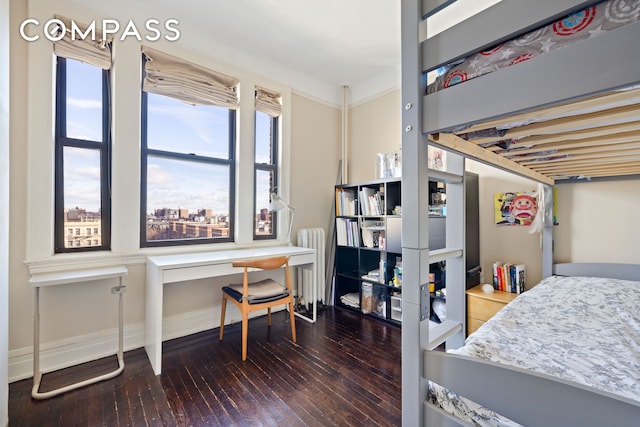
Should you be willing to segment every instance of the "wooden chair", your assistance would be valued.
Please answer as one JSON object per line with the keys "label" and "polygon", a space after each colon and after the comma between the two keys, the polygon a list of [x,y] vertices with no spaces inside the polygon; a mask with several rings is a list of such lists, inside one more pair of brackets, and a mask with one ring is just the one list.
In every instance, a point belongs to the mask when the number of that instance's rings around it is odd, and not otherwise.
{"label": "wooden chair", "polygon": [[[296,343],[296,334],[294,318],[294,309],[290,271],[288,263],[289,257],[273,257],[269,258],[234,262],[233,267],[244,267],[243,283],[226,286],[222,288],[223,293],[220,328],[220,341],[223,341],[224,323],[227,299],[235,304],[242,313],[242,361],[246,360],[247,352],[248,316],[250,312],[267,308],[268,318],[268,325],[271,326],[271,307],[288,304],[291,326],[292,340]],[[283,265],[285,269],[285,286],[271,279],[267,279],[254,283],[249,283],[248,273],[250,269],[273,270],[281,268]]]}

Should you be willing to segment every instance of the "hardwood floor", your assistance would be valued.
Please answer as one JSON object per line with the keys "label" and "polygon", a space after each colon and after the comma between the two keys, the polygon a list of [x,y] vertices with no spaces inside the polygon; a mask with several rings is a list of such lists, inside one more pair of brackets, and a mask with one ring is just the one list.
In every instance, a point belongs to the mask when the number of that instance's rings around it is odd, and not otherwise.
{"label": "hardwood floor", "polygon": [[[9,426],[18,426],[342,426],[400,426],[401,419],[401,328],[348,311],[329,307],[322,311],[315,325],[296,318],[298,343],[291,342],[289,323],[284,312],[274,314],[272,328],[267,327],[266,317],[250,320],[247,362],[241,362],[240,323],[225,327],[224,341],[219,343],[216,329],[165,342],[163,346],[163,372],[155,377],[143,348],[125,352],[125,370],[118,377],[42,401],[33,400],[30,395],[32,379],[9,384]],[[45,375],[41,387],[42,392],[114,369],[118,365],[114,356]]]}

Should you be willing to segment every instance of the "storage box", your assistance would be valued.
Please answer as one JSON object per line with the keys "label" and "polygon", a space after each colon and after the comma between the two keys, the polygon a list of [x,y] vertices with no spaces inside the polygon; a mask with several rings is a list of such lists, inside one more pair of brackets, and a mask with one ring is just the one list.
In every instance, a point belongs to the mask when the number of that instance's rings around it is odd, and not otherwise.
{"label": "storage box", "polygon": [[371,283],[363,282],[361,286],[361,311],[365,314],[371,313],[377,309],[378,301],[377,294],[374,294],[374,285]]}

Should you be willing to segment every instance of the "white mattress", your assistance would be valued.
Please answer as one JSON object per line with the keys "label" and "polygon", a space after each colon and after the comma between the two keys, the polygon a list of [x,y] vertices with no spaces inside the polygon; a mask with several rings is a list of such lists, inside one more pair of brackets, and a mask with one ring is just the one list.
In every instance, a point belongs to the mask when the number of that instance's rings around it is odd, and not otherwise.
{"label": "white mattress", "polygon": [[[553,276],[544,280],[532,289],[519,296],[468,337],[463,347],[449,352],[534,370],[640,401],[640,282],[597,278]],[[430,399],[441,401],[442,406],[461,414],[477,425],[509,425],[507,421],[489,412],[484,412],[468,401],[457,401],[454,393],[430,385]]]}

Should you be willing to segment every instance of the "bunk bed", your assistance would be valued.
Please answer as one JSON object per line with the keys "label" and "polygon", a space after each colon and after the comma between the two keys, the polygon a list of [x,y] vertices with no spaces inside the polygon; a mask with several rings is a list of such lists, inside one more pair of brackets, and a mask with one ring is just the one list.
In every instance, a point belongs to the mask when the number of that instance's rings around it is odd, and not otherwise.
{"label": "bunk bed", "polygon": [[[431,58],[430,41],[423,43],[424,69],[447,68],[446,72],[429,85],[424,100],[423,130],[433,140],[459,149],[467,145],[467,154],[502,165],[549,184],[554,183],[540,175],[556,179],[570,179],[574,177],[597,177],[640,173],[639,165],[640,151],[638,126],[640,101],[640,52],[637,43],[640,24],[640,7],[637,1],[610,0],[591,5],[547,24],[537,26],[514,39],[501,42],[467,57],[456,65],[439,65],[443,57]],[[499,6],[512,7],[507,0],[487,10],[488,15]]]}
{"label": "bunk bed", "polygon": [[[640,318],[637,308],[640,303],[640,265],[598,264],[560,264],[555,267],[555,273],[518,297],[468,337],[463,347],[450,350],[448,354],[430,351],[424,353],[430,381],[425,411],[429,425],[440,425],[442,419],[453,415],[469,424],[490,426],[541,425],[575,425],[631,425],[637,421],[640,411]],[[478,369],[476,359],[490,362],[489,367]],[[492,369],[500,365],[514,369]]]}
{"label": "bunk bed", "polygon": [[[420,140],[538,181],[548,190],[558,181],[637,175],[640,171],[640,1],[611,0],[607,1],[545,0],[530,2],[504,0],[428,39],[424,35],[428,17],[451,4],[451,0],[424,0],[402,5],[403,57],[403,150],[410,149],[403,157],[424,153],[414,142]],[[444,410],[432,395],[423,400],[419,415],[404,414],[414,408],[415,398],[404,394],[414,390],[416,383],[405,370],[420,366],[420,388],[438,384],[454,395],[458,393],[497,414],[495,425],[510,425],[511,421],[526,425],[633,425],[640,416],[640,395],[624,396],[555,375],[470,356],[467,346],[456,353],[432,351],[425,344],[419,348],[403,338],[403,423],[413,424],[416,419],[425,425],[491,425],[491,416],[465,420]],[[585,28],[589,35],[555,49],[546,49],[542,54],[529,49],[525,41],[534,40],[554,26],[559,32]],[[501,50],[515,39],[523,49],[509,67],[483,65],[481,71],[471,77],[468,66],[482,56]],[[551,276],[551,225],[546,217],[543,238],[543,277]],[[403,259],[411,256],[427,265],[430,260],[414,257],[429,246],[412,242],[403,247]],[[640,282],[640,266],[625,267],[624,279]],[[402,168],[419,180],[430,174],[419,167]],[[403,334],[409,321],[421,322],[420,317],[408,318],[403,305]],[[447,304],[454,298],[464,299],[464,293],[448,293]],[[580,267],[579,275],[595,275],[586,267]],[[421,213],[409,212],[405,206],[402,213],[420,217]],[[427,80],[435,73],[442,74],[429,84]],[[419,93],[419,108],[414,108],[415,95]],[[418,139],[410,134],[415,128],[421,133]],[[416,31],[406,26],[417,26],[418,40],[414,41]],[[429,394],[420,389],[421,398]],[[411,311],[410,300],[405,308]]]}

